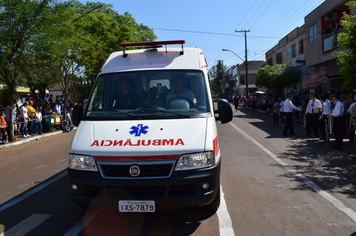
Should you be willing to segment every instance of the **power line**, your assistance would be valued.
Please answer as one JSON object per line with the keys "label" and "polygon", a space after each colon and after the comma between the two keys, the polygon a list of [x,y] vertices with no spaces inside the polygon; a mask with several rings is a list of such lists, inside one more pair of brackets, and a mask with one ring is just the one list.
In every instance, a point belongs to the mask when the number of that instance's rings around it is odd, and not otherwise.
{"label": "power line", "polygon": [[[274,32],[274,35],[276,35],[284,29],[288,27],[290,27],[290,25],[295,24],[297,20],[296,21],[292,21],[290,19],[286,25],[285,22],[286,21],[281,21],[281,24],[274,30],[275,27],[270,30]],[[310,4],[306,6],[303,5],[299,8],[291,15],[287,12],[284,16],[292,17],[293,16],[301,10],[305,9],[310,6],[313,2],[310,2]],[[258,49],[265,46],[268,42],[265,41],[265,42],[261,44],[257,43],[260,41],[257,41],[255,44],[260,46],[254,49]],[[319,3],[312,8],[314,9],[319,5],[321,4]],[[281,37],[280,38],[286,37],[285,36],[285,35]],[[296,19],[296,18],[297,17],[293,18]],[[309,7],[308,10],[309,12]]]}
{"label": "power line", "polygon": [[[245,19],[250,12],[253,7],[255,4],[257,0],[255,0],[252,5],[251,5],[249,9],[243,18],[240,22],[238,26],[235,28],[239,28],[239,27]],[[237,39],[235,38],[232,43],[230,43],[231,38],[230,38],[227,44],[224,48],[230,48],[230,45],[234,44],[234,41]],[[240,42],[241,38],[240,40],[237,42]]]}
{"label": "power line", "polygon": [[[194,31],[186,30],[172,29],[160,28],[150,28],[156,30],[173,31],[188,33],[205,34],[221,35],[226,36],[230,36],[239,37],[243,38],[243,36],[241,36],[234,34],[221,33],[213,32]],[[251,38],[268,38],[281,39],[281,37],[269,36],[251,36]]]}

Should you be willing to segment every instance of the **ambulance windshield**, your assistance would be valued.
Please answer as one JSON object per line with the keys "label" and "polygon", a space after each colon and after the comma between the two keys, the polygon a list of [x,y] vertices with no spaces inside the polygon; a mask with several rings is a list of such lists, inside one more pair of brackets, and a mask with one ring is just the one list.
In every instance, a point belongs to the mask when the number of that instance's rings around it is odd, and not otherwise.
{"label": "ambulance windshield", "polygon": [[143,71],[125,72],[106,74],[102,74],[96,82],[85,116],[88,119],[158,119],[202,117],[211,116],[207,90],[209,90],[205,82],[203,72],[192,70],[154,70],[149,71]]}

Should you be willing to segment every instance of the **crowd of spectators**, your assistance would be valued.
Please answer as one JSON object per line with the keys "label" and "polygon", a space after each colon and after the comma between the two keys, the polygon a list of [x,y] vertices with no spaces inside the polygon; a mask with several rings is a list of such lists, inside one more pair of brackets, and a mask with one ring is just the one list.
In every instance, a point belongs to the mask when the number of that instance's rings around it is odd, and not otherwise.
{"label": "crowd of spectators", "polygon": [[[325,119],[330,120],[331,131],[335,134],[349,137],[350,142],[355,143],[356,113],[356,93],[351,92],[347,93],[322,94],[321,95],[305,93],[303,97],[302,93],[295,93],[292,98],[292,103],[301,110],[293,110],[293,119],[301,123],[306,132],[306,136],[310,136],[311,131],[315,132],[315,137],[316,137],[325,142],[324,138],[325,132]],[[248,96],[242,95],[234,95],[231,100],[234,105],[236,110],[238,106],[260,110],[266,113],[272,114],[273,124],[276,125],[285,125],[285,115],[283,110],[284,106],[285,97],[278,96],[274,94],[263,94],[255,93]],[[334,114],[336,111],[335,105],[339,109],[338,101],[342,108],[340,117]],[[322,104],[329,104],[330,107],[329,114],[327,114]],[[342,149],[342,146],[337,146],[334,148]],[[340,126],[335,124],[337,123],[342,125]]]}
{"label": "crowd of spectators", "polygon": [[[71,116],[74,105],[70,100],[64,101],[63,95],[57,95],[54,99],[52,94],[46,94],[43,100],[40,96],[36,95],[32,96],[28,94],[23,104],[19,105],[15,103],[13,109],[13,128],[15,136],[21,134],[21,137],[26,138],[35,135],[41,135],[42,133],[51,131],[54,129],[59,129],[65,132],[72,131],[73,127]],[[0,109],[0,126],[2,138],[0,142],[4,144],[8,142],[9,121],[6,117],[5,110],[10,111],[10,106],[5,107],[7,108]],[[54,119],[59,120],[55,123]]]}

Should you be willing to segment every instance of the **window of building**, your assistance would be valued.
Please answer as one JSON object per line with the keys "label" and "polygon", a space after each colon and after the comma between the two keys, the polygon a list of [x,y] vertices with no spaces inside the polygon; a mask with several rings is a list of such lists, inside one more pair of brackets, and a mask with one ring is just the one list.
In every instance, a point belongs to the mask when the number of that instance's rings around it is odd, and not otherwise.
{"label": "window of building", "polygon": [[299,42],[299,55],[300,55],[304,54],[303,39],[302,38]]}
{"label": "window of building", "polygon": [[293,58],[297,57],[296,56],[296,48],[294,43],[291,48],[292,59]]}
{"label": "window of building", "polygon": [[317,26],[316,24],[312,26],[309,28],[309,40],[310,42],[314,41],[317,37]]}
{"label": "window of building", "polygon": [[280,52],[276,54],[276,64],[282,64],[282,52]]}
{"label": "window of building", "polygon": [[268,59],[267,62],[268,65],[273,66],[273,58],[272,57]]}
{"label": "window of building", "polygon": [[240,75],[240,85],[245,85],[245,75]]}

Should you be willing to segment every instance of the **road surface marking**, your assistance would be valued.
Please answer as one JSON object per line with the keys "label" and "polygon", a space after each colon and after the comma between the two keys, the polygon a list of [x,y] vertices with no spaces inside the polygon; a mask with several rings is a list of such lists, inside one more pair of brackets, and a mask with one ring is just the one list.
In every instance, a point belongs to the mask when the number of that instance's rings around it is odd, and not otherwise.
{"label": "road surface marking", "polygon": [[39,225],[41,224],[51,216],[50,214],[34,214],[32,215],[11,228],[7,230],[5,230],[5,235],[18,236],[22,236],[27,234]]}
{"label": "road surface marking", "polygon": [[312,181],[312,180],[305,176],[287,163],[278,157],[246,133],[240,129],[235,125],[231,123],[230,123],[238,132],[242,134],[252,142],[262,149],[262,150],[275,160],[277,162],[290,172],[301,179],[302,180],[315,191],[331,203],[337,208],[341,211],[345,213],[347,215],[355,222],[356,222],[356,213],[351,209],[347,207],[340,201],[324,190]]}
{"label": "road surface marking", "polygon": [[48,165],[43,165],[41,166],[40,166],[33,168],[33,170],[42,168],[47,166]]}
{"label": "road surface marking", "polygon": [[16,204],[30,196],[34,194],[58,180],[63,177],[67,174],[67,171],[63,171],[63,172],[50,179],[46,181],[29,191],[22,194],[10,201],[0,206],[0,212]]}
{"label": "road surface marking", "polygon": [[220,235],[223,236],[234,236],[235,234],[232,225],[231,219],[229,214],[227,208],[225,200],[223,191],[222,190],[222,186],[220,186],[220,190],[221,198],[220,206],[217,212],[218,220],[219,218],[219,223]]}
{"label": "road surface marking", "polygon": [[66,159],[62,159],[58,161],[57,162],[57,163],[65,161],[68,161],[68,158],[64,158]]}
{"label": "road surface marking", "polygon": [[89,218],[86,214],[84,221],[84,218],[80,219],[70,230],[66,232],[63,236],[71,236],[78,235],[89,222],[95,217],[98,212],[99,211],[94,211],[87,214],[89,214]]}

